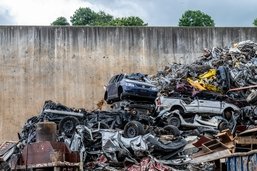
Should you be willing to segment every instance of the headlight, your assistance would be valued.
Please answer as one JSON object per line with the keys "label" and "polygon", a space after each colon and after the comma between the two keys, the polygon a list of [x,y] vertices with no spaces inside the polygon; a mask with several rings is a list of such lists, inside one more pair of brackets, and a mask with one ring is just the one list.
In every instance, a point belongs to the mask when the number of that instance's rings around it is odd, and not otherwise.
{"label": "headlight", "polygon": [[151,87],[151,90],[156,91],[157,91],[159,90],[155,87]]}
{"label": "headlight", "polygon": [[135,84],[127,82],[126,81],[125,85],[131,87],[135,87]]}

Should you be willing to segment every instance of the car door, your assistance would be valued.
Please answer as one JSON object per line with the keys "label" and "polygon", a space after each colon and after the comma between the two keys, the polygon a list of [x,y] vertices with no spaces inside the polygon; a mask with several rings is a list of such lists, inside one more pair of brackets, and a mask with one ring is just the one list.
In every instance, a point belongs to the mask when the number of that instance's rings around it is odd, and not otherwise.
{"label": "car door", "polygon": [[197,98],[195,98],[192,102],[188,104],[184,103],[183,105],[185,106],[187,112],[190,113],[198,113],[199,109],[199,104],[197,103],[199,103]]}
{"label": "car door", "polygon": [[113,89],[114,94],[114,98],[119,98],[119,94],[118,89],[120,85],[120,83],[124,76],[123,74],[120,74],[116,79],[114,83],[114,91]]}
{"label": "car door", "polygon": [[222,101],[216,100],[218,101],[213,101],[212,104],[212,113],[217,114],[221,114],[222,112]]}
{"label": "car door", "polygon": [[205,100],[199,99],[199,113],[212,113],[216,114],[220,111],[218,111],[220,107],[220,105],[219,101],[211,100]]}
{"label": "car door", "polygon": [[107,89],[108,97],[109,99],[113,99],[115,94],[115,85],[116,79],[117,79],[119,75],[116,75],[112,77],[108,84]]}

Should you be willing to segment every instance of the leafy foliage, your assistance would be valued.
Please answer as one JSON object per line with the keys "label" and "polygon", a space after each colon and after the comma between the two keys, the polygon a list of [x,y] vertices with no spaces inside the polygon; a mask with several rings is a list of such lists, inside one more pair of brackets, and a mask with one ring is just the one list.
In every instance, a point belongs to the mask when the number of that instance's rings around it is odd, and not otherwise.
{"label": "leafy foliage", "polygon": [[144,22],[141,18],[133,16],[129,16],[131,17],[127,17],[117,18],[113,20],[109,23],[112,26],[147,26],[147,23],[144,23]]}
{"label": "leafy foliage", "polygon": [[70,20],[73,26],[74,25],[92,25],[95,21],[97,17],[97,14],[89,8],[81,8],[77,9],[73,15],[72,17],[71,15],[71,20]]}
{"label": "leafy foliage", "polygon": [[70,25],[68,21],[65,17],[58,17],[56,20],[51,23],[51,25],[57,25],[55,26],[60,25]]}
{"label": "leafy foliage", "polygon": [[179,26],[215,26],[214,20],[212,20],[212,18],[208,15],[204,13],[199,10],[193,11],[194,10],[189,10],[185,12],[182,16],[179,21]]}
{"label": "leafy foliage", "polygon": [[113,16],[109,15],[111,14],[106,14],[105,12],[101,11],[97,13],[97,16],[93,24],[93,25],[98,26],[104,26],[109,25],[109,23],[113,20]]}
{"label": "leafy foliage", "polygon": [[133,16],[128,17],[116,18],[114,19],[112,15],[108,14],[103,11],[100,11],[97,13],[89,8],[80,8],[75,11],[75,13],[71,17],[71,21],[72,25],[77,25],[96,26],[145,26],[147,25],[141,18]]}
{"label": "leafy foliage", "polygon": [[257,26],[257,18],[256,18],[253,23],[254,26]]}

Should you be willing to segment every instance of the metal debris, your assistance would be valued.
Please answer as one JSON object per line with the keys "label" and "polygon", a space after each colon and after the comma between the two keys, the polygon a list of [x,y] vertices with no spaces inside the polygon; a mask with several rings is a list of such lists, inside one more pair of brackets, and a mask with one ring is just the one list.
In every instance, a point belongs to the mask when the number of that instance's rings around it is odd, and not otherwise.
{"label": "metal debris", "polygon": [[[125,96],[118,92],[117,97],[110,97],[106,93],[104,99],[109,104],[110,110],[102,111],[105,102],[101,100],[97,105],[97,110],[91,111],[80,109],[71,108],[61,104],[50,101],[46,101],[40,113],[27,120],[19,134],[19,142],[7,143],[0,146],[0,170],[7,170],[18,164],[22,165],[22,158],[31,164],[43,165],[25,155],[29,152],[34,154],[29,147],[35,147],[39,145],[46,147],[54,147],[50,142],[54,141],[61,146],[67,146],[71,156],[75,153],[79,155],[81,169],[88,170],[192,170],[215,170],[217,161],[221,163],[226,163],[229,170],[239,163],[233,163],[235,158],[257,157],[255,153],[250,152],[256,150],[257,100],[257,44],[251,41],[242,41],[229,48],[223,48],[215,47],[211,49],[205,48],[203,54],[199,59],[190,65],[176,64],[165,66],[163,70],[154,75],[149,76],[139,73],[129,75],[125,74],[116,75],[113,79],[125,79],[126,84],[120,83],[125,86],[143,85],[140,89],[148,89],[148,92],[155,92],[151,95],[144,93],[145,98],[135,98],[139,93],[131,92]],[[57,123],[58,131],[47,138],[42,134],[37,134],[37,124],[51,122]],[[72,161],[65,161],[62,165],[67,165]],[[159,89],[155,102],[152,101]],[[55,152],[55,159],[59,158]],[[220,158],[227,160],[221,162]],[[247,167],[251,167],[248,162]]]}

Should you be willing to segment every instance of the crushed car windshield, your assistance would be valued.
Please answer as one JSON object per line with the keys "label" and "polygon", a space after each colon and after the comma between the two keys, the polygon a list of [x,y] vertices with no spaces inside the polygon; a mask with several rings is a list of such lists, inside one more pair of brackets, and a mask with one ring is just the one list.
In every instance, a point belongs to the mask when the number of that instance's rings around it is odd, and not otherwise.
{"label": "crushed car windshield", "polygon": [[138,73],[131,73],[133,74],[126,75],[125,78],[127,79],[139,81],[146,82],[146,78],[144,74]]}

